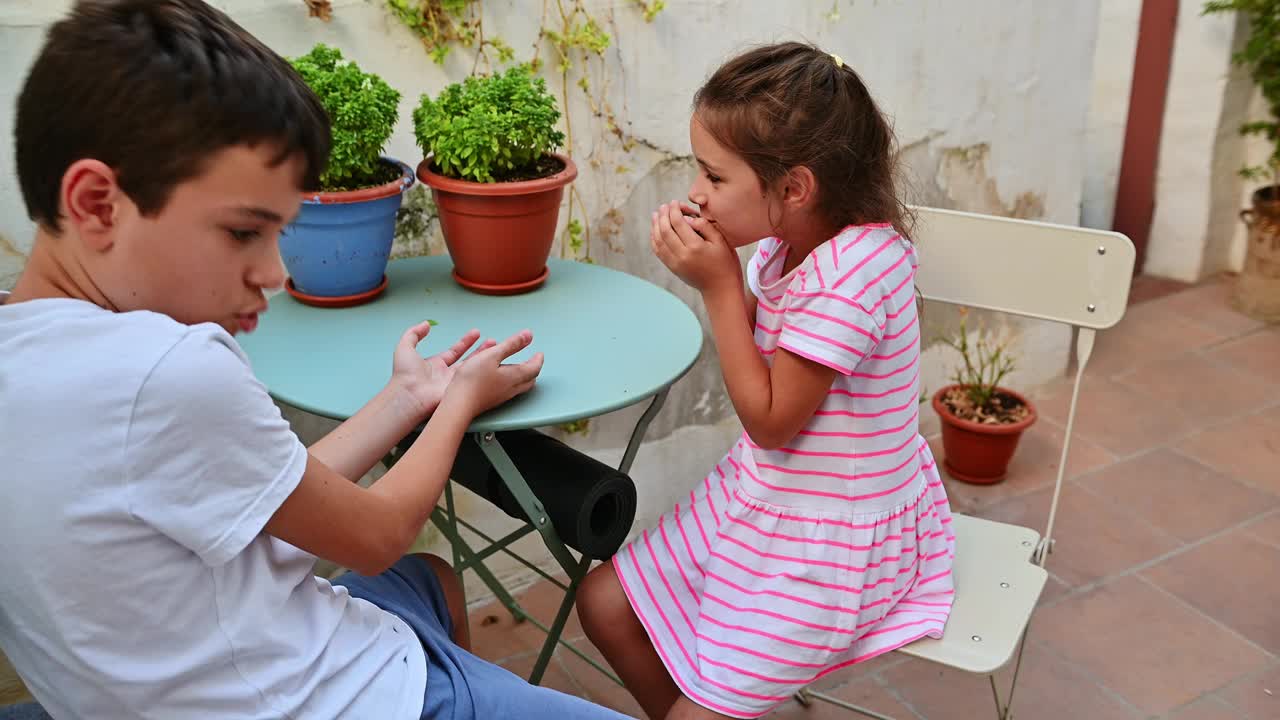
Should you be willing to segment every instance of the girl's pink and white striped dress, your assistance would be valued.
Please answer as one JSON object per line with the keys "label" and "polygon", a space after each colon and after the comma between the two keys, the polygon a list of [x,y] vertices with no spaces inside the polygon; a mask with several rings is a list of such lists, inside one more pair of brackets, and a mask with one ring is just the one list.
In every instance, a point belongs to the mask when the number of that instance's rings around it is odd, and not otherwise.
{"label": "girl's pink and white striped dress", "polygon": [[613,561],[622,585],[669,672],[687,698],[717,712],[742,719],[761,716],[818,677],[926,636],[941,637],[953,601],[952,568],[955,546],[949,505],[929,449],[919,432],[920,331],[914,296],[915,248],[887,225],[851,226],[810,254],[786,277],[779,276],[788,247],[771,238],[761,241],[748,267],[748,283],[759,300],[754,339],[767,361],[782,349],[838,370],[836,381],[814,417],[787,446],[770,451],[754,445],[746,433],[702,482],[652,529],[620,551]]}

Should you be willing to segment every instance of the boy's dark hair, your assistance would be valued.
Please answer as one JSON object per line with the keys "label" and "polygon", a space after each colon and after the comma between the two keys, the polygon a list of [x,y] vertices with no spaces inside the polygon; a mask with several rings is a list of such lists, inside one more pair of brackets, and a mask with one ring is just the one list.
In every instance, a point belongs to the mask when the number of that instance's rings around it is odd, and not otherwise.
{"label": "boy's dark hair", "polygon": [[63,174],[76,159],[95,158],[115,170],[123,190],[146,216],[162,210],[174,186],[201,173],[211,155],[233,145],[267,143],[278,148],[276,163],[298,154],[305,160],[300,190],[319,189],[318,177],[328,161],[331,134],[323,107],[289,64],[221,12],[198,0],[79,0],[68,17],[53,25],[18,98],[15,133],[17,174],[30,218],[54,232],[59,232],[59,193]]}
{"label": "boy's dark hair", "polygon": [[895,189],[896,160],[893,131],[856,72],[828,53],[808,44],[787,42],[749,50],[723,64],[694,96],[696,117],[721,145],[741,155],[767,187],[797,165],[809,167],[819,183],[818,208],[836,226],[888,221],[908,240],[912,216]]}

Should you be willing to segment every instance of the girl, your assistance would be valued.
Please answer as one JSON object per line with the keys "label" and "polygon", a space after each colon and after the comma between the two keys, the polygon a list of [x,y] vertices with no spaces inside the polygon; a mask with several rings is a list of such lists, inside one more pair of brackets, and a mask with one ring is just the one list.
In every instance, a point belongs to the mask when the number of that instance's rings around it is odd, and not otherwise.
{"label": "girl", "polygon": [[[894,192],[891,130],[856,73],[836,57],[804,44],[786,43],[749,51],[719,68],[696,96],[689,137],[700,171],[688,196],[694,207],[669,203],[652,215],[651,246],[664,265],[703,295],[729,395],[745,431],[727,455],[670,514],[586,578],[578,598],[583,627],[652,718],[751,718],[763,715],[815,679],[927,636],[940,637],[951,609],[954,544],[949,505],[928,447],[918,431],[920,336],[914,292],[916,253],[906,234],[907,210]],[[745,299],[736,249],[761,239],[747,270]]]}

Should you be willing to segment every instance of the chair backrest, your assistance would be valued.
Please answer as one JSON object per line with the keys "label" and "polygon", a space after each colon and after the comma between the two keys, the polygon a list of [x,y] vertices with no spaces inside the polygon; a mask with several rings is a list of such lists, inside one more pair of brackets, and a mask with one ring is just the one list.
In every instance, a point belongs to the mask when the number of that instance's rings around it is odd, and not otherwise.
{"label": "chair backrest", "polygon": [[913,208],[918,216],[913,238],[920,250],[921,268],[916,280],[923,296],[932,300],[1064,323],[1079,329],[1076,344],[1076,368],[1055,484],[1046,526],[1033,558],[1043,567],[1053,546],[1053,531],[1068,460],[1081,383],[1098,330],[1115,326],[1126,310],[1136,255],[1131,239],[1119,233],[929,208]]}
{"label": "chair backrest", "polygon": [[1125,311],[1136,253],[1132,242],[1124,235],[1113,232],[930,208],[916,207],[917,221],[913,236],[922,257],[917,283],[926,299],[1054,321],[1095,329],[1105,329],[1117,323]]}

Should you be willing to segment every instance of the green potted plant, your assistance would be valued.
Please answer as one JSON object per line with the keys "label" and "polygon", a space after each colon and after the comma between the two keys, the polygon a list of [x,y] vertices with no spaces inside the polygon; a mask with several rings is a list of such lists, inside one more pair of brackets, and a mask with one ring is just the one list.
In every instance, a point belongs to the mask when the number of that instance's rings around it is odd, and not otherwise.
{"label": "green potted plant", "polygon": [[1280,322],[1280,0],[1216,0],[1204,4],[1203,14],[1242,12],[1248,20],[1249,35],[1242,49],[1233,56],[1234,64],[1247,68],[1266,101],[1270,117],[1266,120],[1245,123],[1240,128],[1240,134],[1263,136],[1271,145],[1270,155],[1262,165],[1244,167],[1239,172],[1245,179],[1267,183],[1252,193],[1252,207],[1239,213],[1249,230],[1245,264],[1235,283],[1232,303],[1242,312],[1268,322]]}
{"label": "green potted plant", "polygon": [[547,261],[554,239],[564,188],[577,177],[577,168],[568,156],[554,151],[564,142],[564,135],[555,128],[561,115],[543,80],[526,65],[518,65],[492,76],[473,76],[444,88],[434,100],[425,93],[413,114],[415,137],[425,156],[417,168],[418,178],[433,191],[447,249],[454,264],[454,279],[464,287],[483,294],[514,294],[538,288],[548,277]]}
{"label": "green potted plant", "polygon": [[1037,414],[1031,402],[1020,394],[1000,384],[1016,365],[1005,343],[980,330],[975,340],[970,340],[967,324],[968,309],[962,309],[957,334],[944,341],[959,353],[961,362],[953,374],[953,383],[941,388],[933,395],[932,405],[941,420],[945,468],[953,478],[975,484],[993,484],[1003,479],[1023,432],[1035,422]]}
{"label": "green potted plant", "polygon": [[375,74],[363,72],[356,64],[344,58],[338,49],[319,43],[308,53],[290,61],[323,105],[331,123],[332,147],[329,163],[321,177],[322,191],[305,194],[297,219],[281,234],[281,254],[290,275],[286,288],[298,300],[319,305],[339,306],[367,302],[386,288],[385,272],[394,236],[396,214],[401,204],[403,192],[414,182],[414,173],[405,163],[381,156],[398,118],[400,93]]}

